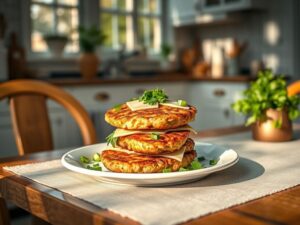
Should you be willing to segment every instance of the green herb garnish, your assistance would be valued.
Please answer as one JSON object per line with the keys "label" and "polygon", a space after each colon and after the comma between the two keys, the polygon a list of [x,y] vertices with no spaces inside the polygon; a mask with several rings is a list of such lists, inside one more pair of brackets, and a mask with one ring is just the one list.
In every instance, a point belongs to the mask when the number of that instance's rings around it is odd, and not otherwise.
{"label": "green herb garnish", "polygon": [[195,160],[191,162],[191,166],[193,170],[195,170],[203,168],[202,164],[197,160]]}
{"label": "green herb garnish", "polygon": [[91,170],[102,171],[102,169],[100,165],[98,164],[93,164],[92,166],[90,165],[89,164],[86,168]]}
{"label": "green herb garnish", "polygon": [[111,134],[106,137],[107,145],[111,144],[113,147],[116,147],[117,142],[118,138],[119,137],[114,137],[114,132],[111,133]]}
{"label": "green herb garnish", "polygon": [[218,161],[219,160],[214,159],[212,160],[210,160],[209,163],[211,165],[216,165]]}
{"label": "green herb garnish", "polygon": [[150,136],[152,140],[159,140],[160,139],[160,135],[156,133],[151,133]]}
{"label": "green herb garnish", "polygon": [[202,156],[197,158],[199,162],[204,161],[206,159],[204,158],[206,157]]}
{"label": "green herb garnish", "polygon": [[177,103],[179,106],[183,106],[183,107],[187,106],[187,101],[183,100],[178,100]]}
{"label": "green herb garnish", "polygon": [[164,170],[161,172],[166,173],[172,172],[171,168],[164,168],[166,169],[162,169]]}
{"label": "green herb garnish", "polygon": [[182,166],[179,170],[179,172],[189,171],[188,170],[188,169],[183,167]]}
{"label": "green herb garnish", "polygon": [[163,103],[167,101],[168,99],[168,97],[163,90],[156,88],[157,89],[149,90],[145,91],[143,94],[138,100],[146,104],[153,105],[157,104],[158,103]]}
{"label": "green herb garnish", "polygon": [[117,112],[121,110],[122,104],[118,104],[114,106],[113,109]]}
{"label": "green herb garnish", "polygon": [[85,156],[80,156],[80,162],[86,164],[90,162],[89,158]]}
{"label": "green herb garnish", "polygon": [[93,161],[97,162],[101,162],[101,155],[99,153],[95,153],[93,156]]}

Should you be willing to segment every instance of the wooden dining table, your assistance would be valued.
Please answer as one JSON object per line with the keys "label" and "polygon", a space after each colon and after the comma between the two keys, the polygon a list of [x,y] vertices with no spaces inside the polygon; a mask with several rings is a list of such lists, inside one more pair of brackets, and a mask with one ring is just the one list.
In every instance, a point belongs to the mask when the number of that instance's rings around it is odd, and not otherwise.
{"label": "wooden dining table", "polygon": [[[0,159],[0,193],[1,197],[10,202],[27,211],[33,215],[53,224],[72,225],[113,224],[138,224],[137,222],[96,206],[53,188],[45,186],[33,181],[4,170],[3,166],[11,166],[50,160],[59,158],[68,150],[54,150],[50,151],[20,156]],[[275,225],[300,224],[300,184],[298,186],[264,197],[236,206],[204,216],[198,218],[184,223],[185,224],[203,224],[207,225],[214,224],[240,224]],[[241,126],[204,131],[198,133],[197,137],[199,138],[220,136],[230,134],[248,131],[248,128]]]}

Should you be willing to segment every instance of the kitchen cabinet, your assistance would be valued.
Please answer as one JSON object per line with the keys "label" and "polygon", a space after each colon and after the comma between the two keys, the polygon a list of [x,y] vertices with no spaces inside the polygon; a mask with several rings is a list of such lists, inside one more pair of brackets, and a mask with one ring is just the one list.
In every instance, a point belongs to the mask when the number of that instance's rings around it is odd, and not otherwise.
{"label": "kitchen cabinet", "polygon": [[174,26],[189,24],[189,23],[193,23],[198,13],[196,9],[196,5],[198,4],[198,0],[173,0],[171,1],[170,2],[170,8],[172,21]]}
{"label": "kitchen cabinet", "polygon": [[197,5],[198,13],[224,13],[243,10],[256,9],[263,9],[265,6],[265,0],[199,0]]}
{"label": "kitchen cabinet", "polygon": [[244,122],[244,116],[237,115],[231,108],[231,104],[237,100],[241,97],[241,93],[247,88],[247,83],[240,83],[204,82],[199,83],[194,83],[189,86],[188,101],[189,99],[190,104],[197,106],[198,112],[195,121],[190,124],[197,130],[211,129],[219,127],[224,127],[243,124]]}
{"label": "kitchen cabinet", "polygon": [[221,21],[226,22],[231,22],[239,20],[239,17],[235,18],[233,15],[229,16],[227,14],[231,12],[249,10],[261,10],[266,8],[267,1],[263,0],[183,0],[171,0],[170,3],[171,18],[174,26],[180,26],[198,24],[198,25],[205,24],[212,24],[217,23]]}

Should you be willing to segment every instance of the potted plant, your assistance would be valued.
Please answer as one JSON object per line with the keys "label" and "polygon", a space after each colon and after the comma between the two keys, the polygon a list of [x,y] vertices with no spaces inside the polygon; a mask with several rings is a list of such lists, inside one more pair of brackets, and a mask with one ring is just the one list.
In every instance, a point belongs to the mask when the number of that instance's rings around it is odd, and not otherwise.
{"label": "potted plant", "polygon": [[46,41],[48,48],[50,51],[52,55],[52,56],[57,57],[61,57],[65,47],[68,41],[68,36],[60,34],[48,34],[44,35],[44,40]]}
{"label": "potted plant", "polygon": [[89,28],[79,27],[79,36],[80,34],[79,40],[80,46],[82,53],[79,61],[80,65],[80,70],[83,77],[89,79],[95,77],[97,74],[98,67],[100,62],[95,52],[96,47],[102,44],[105,39],[105,35],[101,32],[101,30],[94,26],[93,26]]}
{"label": "potted plant", "polygon": [[300,114],[298,107],[300,100],[298,95],[288,96],[286,82],[282,76],[274,76],[270,70],[266,70],[258,73],[258,79],[254,82],[252,82],[249,88],[244,93],[244,98],[237,101],[232,106],[235,111],[249,116],[245,125],[252,125],[253,139],[261,141],[287,141],[292,139],[292,127],[291,120],[298,118]]}
{"label": "potted plant", "polygon": [[160,54],[162,58],[162,62],[161,67],[165,70],[170,69],[170,55],[172,51],[172,47],[168,44],[166,43],[164,43],[161,45]]}

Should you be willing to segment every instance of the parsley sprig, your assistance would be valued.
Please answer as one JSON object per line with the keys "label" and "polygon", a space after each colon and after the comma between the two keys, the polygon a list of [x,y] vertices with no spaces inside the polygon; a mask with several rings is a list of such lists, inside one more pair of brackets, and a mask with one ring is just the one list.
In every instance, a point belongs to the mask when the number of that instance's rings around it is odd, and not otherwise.
{"label": "parsley sprig", "polygon": [[158,103],[163,103],[167,101],[168,99],[168,97],[165,92],[161,89],[156,88],[156,89],[151,90],[147,90],[142,94],[144,95],[140,96],[138,100],[146,104],[153,105],[157,104]]}
{"label": "parsley sprig", "polygon": [[107,145],[111,144],[113,147],[116,147],[117,142],[118,138],[119,137],[114,137],[114,132],[111,133],[111,134],[106,137]]}
{"label": "parsley sprig", "polygon": [[151,133],[150,136],[152,140],[159,140],[160,139],[160,135],[156,133]]}

